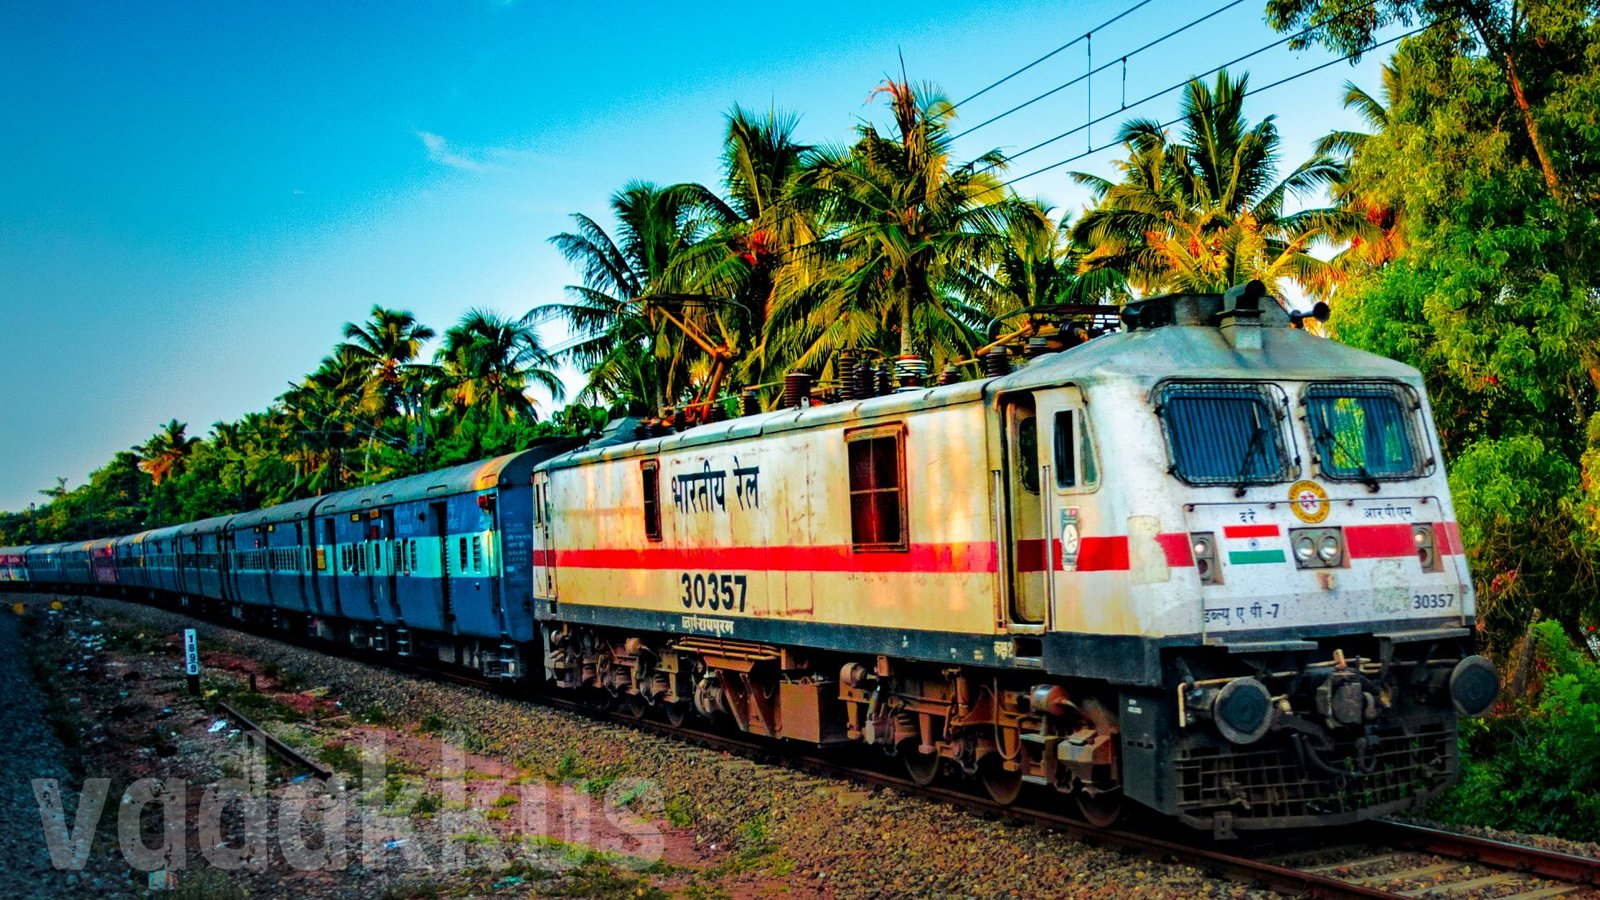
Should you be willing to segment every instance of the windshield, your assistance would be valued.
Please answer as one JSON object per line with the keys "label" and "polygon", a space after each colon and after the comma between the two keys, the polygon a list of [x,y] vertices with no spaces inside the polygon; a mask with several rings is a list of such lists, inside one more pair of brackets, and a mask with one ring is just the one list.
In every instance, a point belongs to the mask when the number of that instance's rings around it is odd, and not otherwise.
{"label": "windshield", "polygon": [[1247,383],[1223,384],[1169,384],[1162,389],[1159,411],[1169,444],[1173,475],[1190,484],[1225,484],[1232,485],[1274,483],[1288,480],[1289,465],[1282,436],[1277,399],[1265,385]]}
{"label": "windshield", "polygon": [[1321,471],[1329,478],[1359,480],[1405,478],[1421,476],[1424,464],[1418,449],[1413,416],[1409,403],[1395,384],[1317,384],[1306,388],[1307,423],[1314,441]]}

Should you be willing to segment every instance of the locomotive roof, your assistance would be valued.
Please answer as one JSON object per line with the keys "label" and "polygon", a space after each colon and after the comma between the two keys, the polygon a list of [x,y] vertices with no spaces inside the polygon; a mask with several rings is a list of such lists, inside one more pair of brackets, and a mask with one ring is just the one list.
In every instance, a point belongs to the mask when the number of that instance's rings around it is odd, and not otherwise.
{"label": "locomotive roof", "polygon": [[1278,379],[1285,380],[1371,378],[1395,379],[1420,384],[1420,372],[1405,364],[1296,329],[1284,327],[1260,327],[1262,348],[1250,350],[1236,349],[1220,328],[1200,325],[1177,325],[1120,333],[1096,338],[1068,351],[1039,358],[1021,371],[993,380],[993,392],[1071,384],[1087,385],[1112,380],[1131,379],[1152,384],[1170,377],[1230,379]]}
{"label": "locomotive roof", "polygon": [[718,443],[786,431],[907,413],[991,398],[1006,392],[1068,385],[1087,386],[1116,381],[1152,384],[1171,377],[1218,379],[1396,379],[1421,386],[1420,374],[1410,366],[1287,326],[1287,317],[1281,317],[1282,326],[1247,326],[1261,329],[1261,349],[1237,350],[1221,328],[1210,325],[1174,325],[1107,334],[1065,351],[1041,356],[1012,374],[954,384],[903,391],[862,400],[836,402],[801,410],[787,409],[697,426],[674,434],[584,448],[550,459],[540,467],[561,468],[587,463]]}

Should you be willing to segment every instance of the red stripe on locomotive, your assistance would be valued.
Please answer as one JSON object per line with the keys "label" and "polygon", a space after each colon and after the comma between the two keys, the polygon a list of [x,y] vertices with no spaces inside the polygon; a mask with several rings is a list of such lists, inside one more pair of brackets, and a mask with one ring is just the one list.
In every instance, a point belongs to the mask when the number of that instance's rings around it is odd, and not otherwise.
{"label": "red stripe on locomotive", "polygon": [[1350,558],[1356,559],[1371,558],[1402,557],[1414,555],[1417,551],[1411,525],[1406,524],[1392,525],[1371,525],[1349,526],[1344,529],[1347,552]]}

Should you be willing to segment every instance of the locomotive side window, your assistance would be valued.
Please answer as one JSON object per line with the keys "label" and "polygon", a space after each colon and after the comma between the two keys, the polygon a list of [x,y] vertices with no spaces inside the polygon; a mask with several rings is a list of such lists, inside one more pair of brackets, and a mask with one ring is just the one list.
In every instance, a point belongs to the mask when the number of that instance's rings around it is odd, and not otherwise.
{"label": "locomotive side window", "polygon": [[1022,487],[1030,493],[1038,495],[1040,488],[1040,478],[1038,458],[1038,417],[1030,414],[1017,420],[1017,470]]}
{"label": "locomotive side window", "polygon": [[654,460],[648,460],[641,463],[641,474],[643,490],[643,507],[646,538],[651,541],[662,541],[662,530],[660,504],[659,463]]}
{"label": "locomotive side window", "polygon": [[1168,440],[1172,474],[1189,484],[1241,485],[1278,483],[1289,479],[1290,463],[1283,437],[1279,402],[1266,385],[1247,383],[1174,383],[1161,388],[1157,408]]}
{"label": "locomotive side window", "polygon": [[1422,475],[1426,463],[1419,451],[1413,416],[1398,386],[1378,383],[1352,384],[1313,384],[1305,390],[1306,422],[1315,445],[1319,467],[1328,478],[1358,480],[1408,478]]}
{"label": "locomotive side window", "polygon": [[1082,419],[1082,412],[1075,410],[1057,411],[1054,420],[1054,467],[1057,486],[1063,489],[1078,487],[1091,488],[1098,483],[1098,473],[1093,449],[1086,423]]}
{"label": "locomotive side window", "polygon": [[848,456],[852,543],[856,551],[904,550],[907,546],[904,465],[904,426],[898,425],[851,430],[845,433]]}

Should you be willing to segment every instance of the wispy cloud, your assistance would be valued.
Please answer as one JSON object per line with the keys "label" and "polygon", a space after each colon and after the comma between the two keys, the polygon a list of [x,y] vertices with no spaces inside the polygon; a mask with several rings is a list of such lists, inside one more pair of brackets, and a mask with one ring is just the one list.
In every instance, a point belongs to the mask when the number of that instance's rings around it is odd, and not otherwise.
{"label": "wispy cloud", "polygon": [[441,135],[425,131],[417,131],[416,134],[426,149],[430,159],[435,162],[448,167],[469,171],[479,171],[489,168],[482,151],[475,151],[465,148],[456,148]]}

